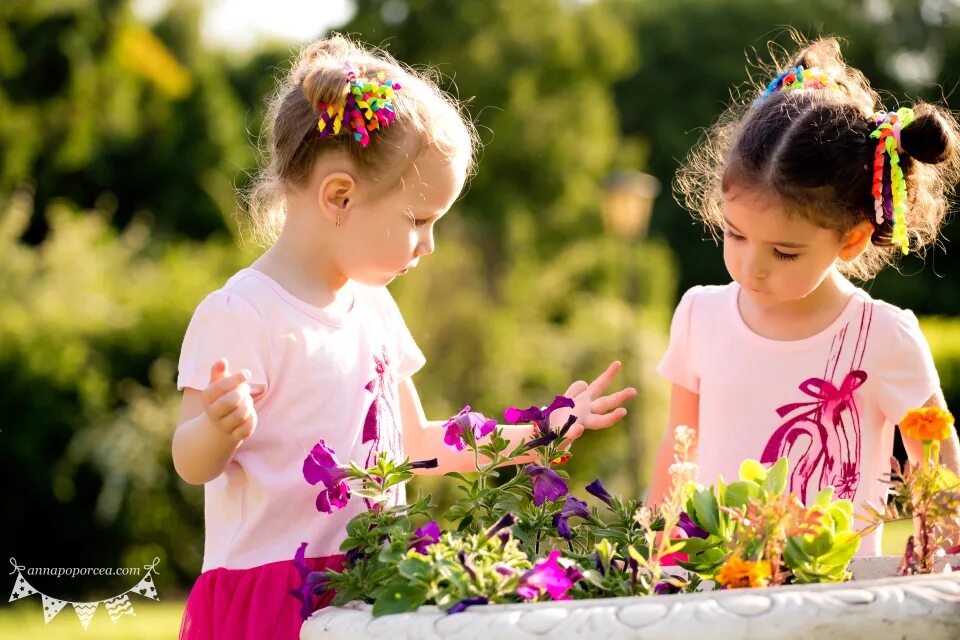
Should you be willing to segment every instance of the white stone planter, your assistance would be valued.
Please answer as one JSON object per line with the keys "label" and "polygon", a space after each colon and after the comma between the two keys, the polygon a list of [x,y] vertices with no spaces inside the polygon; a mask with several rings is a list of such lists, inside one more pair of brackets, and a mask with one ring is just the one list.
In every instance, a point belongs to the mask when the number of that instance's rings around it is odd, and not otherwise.
{"label": "white stone planter", "polygon": [[591,640],[692,638],[696,640],[851,639],[921,638],[925,640],[957,640],[960,636],[960,573],[905,577],[878,577],[894,575],[898,558],[856,558],[851,566],[855,582],[722,591],[703,593],[470,607],[463,613],[447,615],[428,605],[415,612],[373,619],[369,605],[358,603],[319,611],[303,625],[300,640],[440,640],[526,640],[544,638],[555,640]]}

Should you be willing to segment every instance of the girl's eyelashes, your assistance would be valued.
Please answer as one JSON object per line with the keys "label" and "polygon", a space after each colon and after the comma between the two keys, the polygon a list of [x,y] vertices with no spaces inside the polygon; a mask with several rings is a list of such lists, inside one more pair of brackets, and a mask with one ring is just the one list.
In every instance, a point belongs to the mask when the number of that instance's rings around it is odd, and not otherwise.
{"label": "girl's eyelashes", "polygon": [[792,254],[784,253],[774,248],[774,253],[777,259],[782,260],[789,261],[793,261],[799,259],[799,254]]}
{"label": "girl's eyelashes", "polygon": [[[793,261],[798,259],[800,254],[791,254],[782,252],[775,248],[774,247],[773,251],[776,258],[780,260],[789,261]],[[725,231],[725,237],[737,242],[745,240],[744,237],[727,228]]]}
{"label": "girl's eyelashes", "polygon": [[420,227],[430,223],[433,218],[417,218],[411,210],[405,210],[404,213],[409,219],[415,227]]}

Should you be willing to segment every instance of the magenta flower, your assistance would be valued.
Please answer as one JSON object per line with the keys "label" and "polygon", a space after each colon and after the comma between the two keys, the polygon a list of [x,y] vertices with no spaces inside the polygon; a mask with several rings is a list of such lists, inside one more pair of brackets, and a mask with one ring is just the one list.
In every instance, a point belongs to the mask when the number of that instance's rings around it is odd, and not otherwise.
{"label": "magenta flower", "polygon": [[320,492],[316,500],[316,508],[320,511],[326,513],[332,513],[334,508],[338,510],[343,509],[349,501],[351,495],[347,484],[342,481],[325,490]]}
{"label": "magenta flower", "polygon": [[466,446],[464,435],[469,432],[472,436],[475,443],[496,429],[496,421],[486,418],[483,414],[469,411],[471,406],[467,405],[457,415],[450,418],[445,424],[444,443],[449,447],[458,451],[463,450]]}
{"label": "magenta flower", "polygon": [[612,506],[612,497],[603,486],[599,479],[596,479],[585,487],[586,491],[604,502],[609,506]]}
{"label": "magenta flower", "polygon": [[324,443],[321,439],[314,446],[310,453],[305,459],[303,465],[303,474],[308,483],[314,485],[321,482],[329,488],[337,484],[347,476],[346,468],[340,465],[335,457],[335,452]]}
{"label": "magenta flower", "polygon": [[562,408],[572,408],[576,405],[572,399],[564,396],[556,396],[552,403],[547,407],[542,409],[533,405],[527,409],[523,410],[514,407],[510,407],[505,411],[504,416],[507,423],[512,424],[516,424],[529,422],[534,424],[538,434],[545,435],[551,431],[549,421],[550,414],[557,409]]}
{"label": "magenta flower", "polygon": [[533,464],[528,464],[525,469],[525,473],[530,476],[533,488],[534,502],[536,506],[541,506],[544,502],[556,500],[569,492],[566,482],[557,474],[551,470],[545,467]]}
{"label": "magenta flower", "polygon": [[416,537],[409,548],[414,549],[419,553],[427,555],[427,547],[438,542],[441,531],[436,521],[431,520],[422,527],[415,529],[413,533]]}
{"label": "magenta flower", "polygon": [[547,558],[536,563],[534,567],[521,576],[516,592],[525,600],[533,600],[545,593],[555,600],[572,599],[567,593],[574,583],[580,577],[578,571],[570,572],[559,565],[558,560],[560,556],[560,550],[552,550]]}
{"label": "magenta flower", "polygon": [[299,588],[291,589],[289,593],[301,602],[300,616],[304,620],[308,619],[314,610],[314,597],[318,596],[328,590],[329,577],[326,571],[312,571],[306,566],[305,559],[306,542],[302,542],[295,555],[294,565],[301,579],[301,584]]}
{"label": "magenta flower", "polygon": [[590,514],[587,504],[572,495],[567,495],[563,506],[560,511],[554,515],[553,523],[560,536],[568,540],[572,539],[572,533],[568,522],[569,518],[574,517],[587,518]]}
{"label": "magenta flower", "polygon": [[326,513],[332,513],[334,509],[343,509],[350,499],[350,493],[348,485],[343,481],[348,475],[345,467],[341,466],[336,459],[334,450],[328,447],[323,440],[319,440],[314,446],[310,453],[305,459],[303,465],[303,476],[312,486],[322,482],[326,488],[316,498],[316,508],[320,511]]}

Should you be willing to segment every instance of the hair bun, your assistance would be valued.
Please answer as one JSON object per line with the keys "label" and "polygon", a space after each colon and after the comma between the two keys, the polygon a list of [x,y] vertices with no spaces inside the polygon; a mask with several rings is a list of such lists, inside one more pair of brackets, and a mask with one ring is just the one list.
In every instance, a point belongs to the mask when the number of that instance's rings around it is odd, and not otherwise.
{"label": "hair bun", "polygon": [[956,142],[952,129],[948,125],[939,109],[929,104],[922,103],[914,107],[915,120],[901,130],[901,144],[905,152],[917,161],[929,164],[938,164],[949,160],[955,152]]}

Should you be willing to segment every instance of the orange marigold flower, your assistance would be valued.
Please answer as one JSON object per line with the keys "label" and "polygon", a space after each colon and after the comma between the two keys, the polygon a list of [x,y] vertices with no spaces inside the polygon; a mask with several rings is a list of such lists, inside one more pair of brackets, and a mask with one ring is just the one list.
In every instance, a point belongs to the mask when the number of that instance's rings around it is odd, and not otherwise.
{"label": "orange marigold flower", "polygon": [[954,419],[950,412],[938,407],[926,407],[917,409],[910,409],[898,424],[904,436],[921,441],[941,441],[950,437],[954,423]]}
{"label": "orange marigold flower", "polygon": [[771,574],[771,569],[768,561],[744,561],[733,553],[725,562],[715,578],[716,582],[725,588],[765,587]]}

